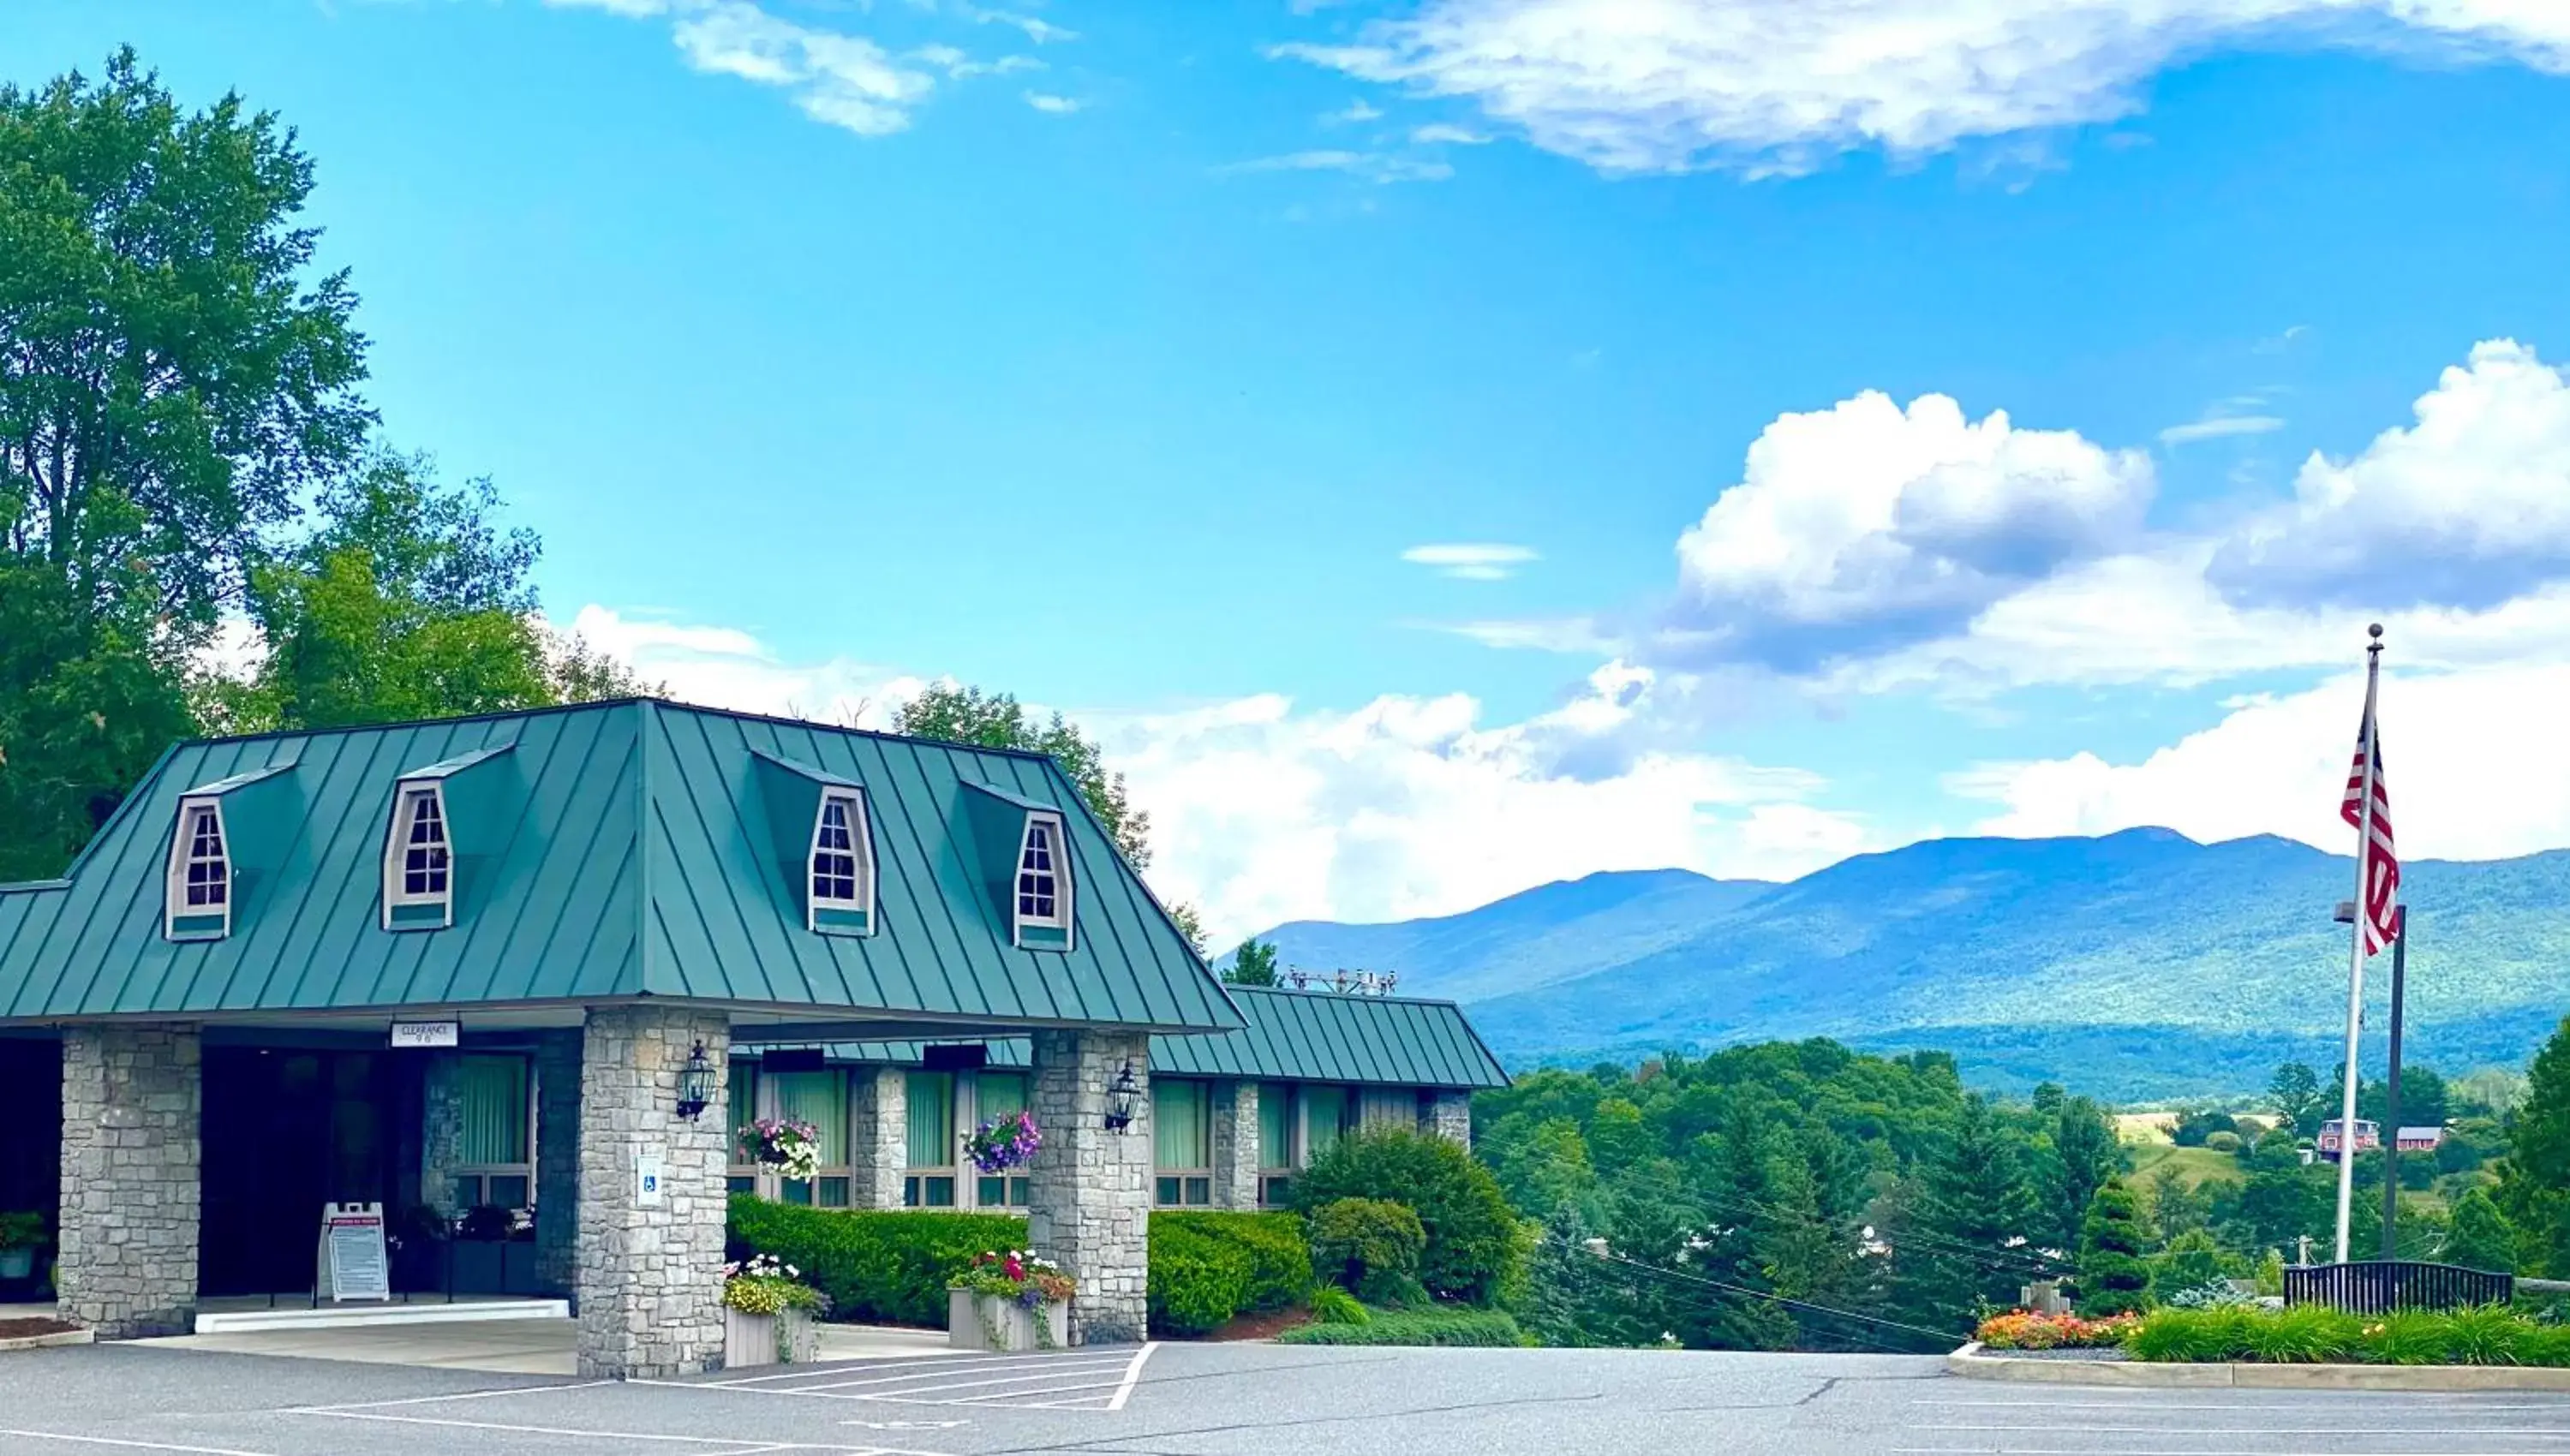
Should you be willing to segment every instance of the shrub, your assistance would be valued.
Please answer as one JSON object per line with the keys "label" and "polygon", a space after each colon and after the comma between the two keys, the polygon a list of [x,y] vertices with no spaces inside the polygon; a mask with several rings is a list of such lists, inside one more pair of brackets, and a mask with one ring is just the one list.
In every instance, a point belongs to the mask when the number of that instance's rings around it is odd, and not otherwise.
{"label": "shrub", "polygon": [[2119,1178],[2109,1178],[2092,1197],[2082,1225],[2082,1245],[2078,1260],[2078,1283],[2083,1294],[2079,1312],[2092,1318],[2132,1312],[2147,1306],[2152,1271],[2141,1257],[2144,1239],[2135,1198]]}
{"label": "shrub", "polygon": [[1292,1185],[1296,1211],[1308,1215],[1325,1205],[1349,1198],[1383,1200],[1404,1204],[1415,1210],[1426,1238],[1417,1277],[1439,1298],[1488,1305],[1513,1294],[1522,1282],[1529,1241],[1492,1173],[1458,1145],[1441,1138],[1397,1129],[1348,1136],[1301,1172]]}
{"label": "shrub", "polygon": [[2229,1133],[2236,1139],[2239,1134],[2238,1124],[2230,1115],[2218,1112],[2196,1112],[2184,1114],[2173,1128],[2171,1134],[2172,1142],[2179,1147],[2206,1146],[2211,1136],[2218,1133]]}
{"label": "shrub", "polygon": [[2313,1304],[2276,1311],[2241,1308],[2163,1308],[2147,1315],[2125,1344],[2134,1359],[2158,1361],[2243,1361],[2273,1363],[2466,1364],[2471,1365],[2570,1365],[2570,1327],[2540,1324],[2502,1305],[2446,1313],[2408,1311],[2364,1317]]}
{"label": "shrub", "polygon": [[1148,1320],[1154,1331],[1183,1335],[1204,1334],[1228,1321],[1245,1305],[1252,1282],[1253,1260],[1241,1247],[1186,1226],[1153,1219],[1147,1286]]}
{"label": "shrub", "polygon": [[1344,1324],[1367,1324],[1373,1316],[1363,1303],[1345,1289],[1331,1284],[1322,1284],[1315,1289],[1311,1301],[1311,1306],[1316,1317],[1321,1323]]}
{"label": "shrub", "polygon": [[1282,1332],[1276,1337],[1279,1344],[1509,1347],[1525,1345],[1526,1337],[1514,1319],[1505,1312],[1465,1307],[1444,1306],[1429,1310],[1375,1312],[1366,1323],[1315,1323]]}
{"label": "shrub", "polygon": [[2504,1306],[2492,1305],[2458,1311],[2450,1317],[2450,1357],[2455,1363],[2484,1365],[2511,1365],[2532,1363],[2533,1343],[2538,1330]]}
{"label": "shrub", "polygon": [[1248,1283],[1241,1308],[1259,1313],[1299,1306],[1311,1298],[1315,1280],[1301,1218],[1286,1212],[1155,1212],[1149,1222],[1155,1250],[1166,1231],[1181,1229],[1236,1248],[1249,1259]]}
{"label": "shrub", "polygon": [[1427,1238],[1417,1212],[1400,1203],[1351,1197],[1320,1206],[1310,1216],[1308,1235],[1314,1274],[1353,1290],[1361,1299],[1404,1306],[1418,1302],[1418,1273]]}
{"label": "shrub", "polygon": [[2158,1310],[2147,1315],[2125,1340],[2125,1349],[2137,1360],[2175,1362],[2204,1362],[2230,1360],[2243,1343],[2244,1311],[2233,1308]]}
{"label": "shrub", "polygon": [[2153,1263],[2153,1287],[2165,1290],[2187,1290],[2201,1288],[2224,1280],[2227,1274],[2226,1264],[2219,1247],[2210,1235],[2201,1230],[2193,1230],[2174,1238]]}
{"label": "shrub", "polygon": [[2237,1154],[2244,1146],[2242,1137],[2237,1132],[2227,1131],[2216,1131],[2206,1135],[2203,1146],[2210,1151],[2231,1154]]}
{"label": "shrub", "polygon": [[829,1297],[835,1319],[945,1327],[948,1311],[947,1284],[982,1253],[1025,1248],[1028,1228],[1024,1218],[993,1214],[904,1211],[828,1210],[769,1202],[737,1194],[729,1202],[729,1240],[736,1260],[764,1252],[800,1269],[804,1279]]}
{"label": "shrub", "polygon": [[2302,1305],[2271,1313],[2244,1313],[2236,1347],[2223,1357],[2273,1363],[2336,1363],[2356,1358],[2362,1327],[2356,1317],[2325,1306]]}

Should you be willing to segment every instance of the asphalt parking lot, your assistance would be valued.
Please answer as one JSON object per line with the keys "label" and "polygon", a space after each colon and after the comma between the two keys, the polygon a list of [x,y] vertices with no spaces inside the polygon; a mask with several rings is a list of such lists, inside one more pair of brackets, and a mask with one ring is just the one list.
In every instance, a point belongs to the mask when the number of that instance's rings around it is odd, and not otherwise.
{"label": "asphalt parking lot", "polygon": [[662,1383],[595,1384],[331,1361],[105,1345],[0,1355],[0,1453],[17,1456],[104,1456],[114,1452],[209,1456],[1403,1456],[1713,1452],[1723,1456],[1964,1453],[2059,1456],[2494,1456],[2570,1450],[2570,1396],[2122,1390],[2007,1386],[1952,1379],[1933,1358],[1601,1351],[1340,1350],[1256,1345],[1167,1345],[1019,1356],[873,1360]]}

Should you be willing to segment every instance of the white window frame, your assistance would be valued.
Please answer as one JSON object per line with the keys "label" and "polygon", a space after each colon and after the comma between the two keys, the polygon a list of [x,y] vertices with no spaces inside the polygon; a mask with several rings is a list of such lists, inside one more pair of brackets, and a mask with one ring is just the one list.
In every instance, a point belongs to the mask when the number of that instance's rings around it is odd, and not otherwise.
{"label": "white window frame", "polygon": [[[451,819],[439,780],[408,780],[396,785],[382,862],[381,925],[387,931],[452,927],[453,901],[457,868]],[[440,836],[439,847],[445,851],[445,889],[440,892],[413,894],[404,889],[410,830],[416,817],[416,805],[423,801],[434,804]],[[436,923],[408,918],[396,925],[394,910],[425,906],[434,907],[441,912]]]}
{"label": "white window frame", "polygon": [[[1073,887],[1064,822],[1060,815],[1030,812],[1027,817],[1009,883],[1013,943],[1022,948],[1027,945],[1025,933],[1030,928],[1059,930],[1064,938],[1059,948],[1067,951],[1071,948],[1073,932]],[[1055,913],[1047,917],[1025,911],[1023,878],[1033,873],[1026,867],[1040,830],[1048,836],[1050,865],[1048,872],[1053,877]],[[1049,940],[1039,948],[1056,948]]]}
{"label": "white window frame", "polygon": [[[222,815],[219,797],[184,797],[178,808],[166,871],[165,888],[165,938],[180,940],[227,937],[238,887],[230,834]],[[188,872],[199,860],[193,853],[194,830],[200,814],[211,814],[217,846],[211,862],[221,866],[222,897],[219,906],[190,906]],[[197,928],[182,931],[177,922],[183,917],[202,917],[219,913],[223,920],[219,930]]]}
{"label": "white window frame", "polygon": [[[829,927],[840,933],[873,934],[877,924],[875,864],[871,849],[871,829],[863,794],[853,790],[832,789],[824,792],[817,807],[803,868],[808,930],[822,930],[821,913],[825,910],[856,911],[864,916],[863,929],[841,926]],[[855,894],[850,899],[825,898],[818,894],[816,868],[822,851],[821,836],[830,809],[835,803],[846,810],[853,857]]]}

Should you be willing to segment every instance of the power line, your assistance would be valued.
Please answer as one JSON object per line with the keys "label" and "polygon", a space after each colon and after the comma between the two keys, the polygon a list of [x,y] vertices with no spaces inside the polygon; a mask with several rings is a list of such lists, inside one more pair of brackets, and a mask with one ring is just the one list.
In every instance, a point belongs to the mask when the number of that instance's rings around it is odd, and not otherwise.
{"label": "power line", "polygon": [[1739,1296],[1763,1300],[1813,1312],[1899,1329],[1941,1341],[1961,1338],[1950,1331],[1934,1329],[1885,1317],[1835,1307],[1667,1269],[1591,1248],[1581,1248],[1556,1239],[1555,1247],[1640,1271],[1663,1278],[1698,1284]]}
{"label": "power line", "polygon": [[[1916,1246],[1928,1254],[1979,1264],[1983,1268],[2031,1274],[2039,1277],[2050,1276],[2056,1272],[2075,1268],[2074,1261],[2029,1249],[2023,1252],[1983,1248],[1960,1241],[1906,1230],[1897,1238],[1877,1236],[1896,1251],[1904,1244]],[[1823,1217],[1763,1205],[1736,1194],[1729,1198],[1707,1197],[1704,1202],[1718,1208],[1727,1208],[1773,1218],[1802,1221],[1807,1226],[1833,1233],[1842,1232]]]}

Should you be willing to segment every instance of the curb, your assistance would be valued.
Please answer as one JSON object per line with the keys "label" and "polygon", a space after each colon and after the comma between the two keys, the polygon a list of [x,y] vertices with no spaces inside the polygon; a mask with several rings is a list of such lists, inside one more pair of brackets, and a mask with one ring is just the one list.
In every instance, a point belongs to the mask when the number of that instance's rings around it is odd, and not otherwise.
{"label": "curb", "polygon": [[22,1350],[75,1345],[86,1345],[94,1342],[94,1331],[86,1327],[46,1334],[0,1339],[0,1353]]}
{"label": "curb", "polygon": [[2570,1368],[2505,1366],[2408,1366],[2326,1364],[2210,1364],[2026,1359],[1984,1353],[1977,1340],[1955,1350],[1945,1358],[1948,1373],[1966,1378],[2012,1382],[2166,1389],[2233,1388],[2435,1392],[2502,1391],[2570,1391]]}

